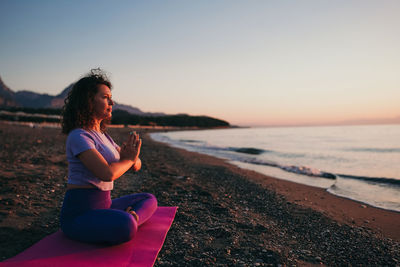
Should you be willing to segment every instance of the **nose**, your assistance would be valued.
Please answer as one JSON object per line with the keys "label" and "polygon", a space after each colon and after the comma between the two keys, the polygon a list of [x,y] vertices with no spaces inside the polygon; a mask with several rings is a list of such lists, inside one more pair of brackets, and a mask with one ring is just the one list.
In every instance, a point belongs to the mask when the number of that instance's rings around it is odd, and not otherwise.
{"label": "nose", "polygon": [[109,105],[113,106],[114,104],[113,100],[111,99],[109,99]]}

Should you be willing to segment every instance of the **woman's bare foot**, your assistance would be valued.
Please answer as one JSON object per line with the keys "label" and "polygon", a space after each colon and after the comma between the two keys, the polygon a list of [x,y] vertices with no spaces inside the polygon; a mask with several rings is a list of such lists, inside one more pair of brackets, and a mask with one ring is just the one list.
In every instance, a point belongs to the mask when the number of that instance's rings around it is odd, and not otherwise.
{"label": "woman's bare foot", "polygon": [[134,217],[137,222],[139,221],[139,215],[132,209],[133,208],[129,206],[125,211],[129,213]]}

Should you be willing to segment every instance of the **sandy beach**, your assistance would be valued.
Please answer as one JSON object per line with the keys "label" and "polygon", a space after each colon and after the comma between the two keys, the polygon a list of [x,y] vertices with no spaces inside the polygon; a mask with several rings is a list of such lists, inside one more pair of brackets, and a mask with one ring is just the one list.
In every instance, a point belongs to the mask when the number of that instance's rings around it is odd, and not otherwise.
{"label": "sandy beach", "polygon": [[[396,266],[400,264],[400,213],[380,209],[329,194],[325,190],[281,180],[237,167],[217,158],[177,149],[151,140],[147,134],[152,129],[138,129],[143,139],[141,158],[144,165],[139,173],[128,173],[116,181],[112,196],[116,197],[137,192],[149,192],[157,196],[160,206],[179,206],[177,214],[155,266],[188,266],[205,265],[282,266],[338,265]],[[67,168],[65,153],[65,136],[60,133],[60,129],[50,128],[33,128],[26,126],[10,125],[0,122],[0,250],[1,260],[12,257],[59,228],[59,213],[65,191]],[[108,131],[117,143],[122,143],[130,129],[114,128]]]}

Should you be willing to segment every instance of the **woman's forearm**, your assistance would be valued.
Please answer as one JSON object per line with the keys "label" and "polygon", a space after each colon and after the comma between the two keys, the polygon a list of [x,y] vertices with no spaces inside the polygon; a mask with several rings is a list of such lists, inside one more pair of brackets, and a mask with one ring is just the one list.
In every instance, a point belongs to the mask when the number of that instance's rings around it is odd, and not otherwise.
{"label": "woman's forearm", "polygon": [[135,163],[137,161],[133,159],[123,158],[117,162],[109,164],[107,162],[98,151],[94,149],[91,149],[81,153],[78,157],[87,168],[98,178],[103,181],[107,181],[108,182],[116,180],[132,167]]}
{"label": "woman's forearm", "polygon": [[120,160],[120,161],[109,164],[109,172],[102,178],[105,178],[105,181],[113,181],[119,178],[120,177],[137,163],[132,160],[123,159],[125,160]]}

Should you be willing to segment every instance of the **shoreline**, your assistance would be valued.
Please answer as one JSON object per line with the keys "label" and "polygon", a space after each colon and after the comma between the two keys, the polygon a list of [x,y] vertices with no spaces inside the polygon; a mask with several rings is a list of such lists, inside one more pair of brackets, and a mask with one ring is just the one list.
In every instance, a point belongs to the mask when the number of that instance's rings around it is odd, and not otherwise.
{"label": "shoreline", "polygon": [[[307,162],[295,163],[277,163],[278,161],[272,157],[273,161],[268,158],[258,158],[259,154],[273,152],[268,150],[264,151],[265,148],[253,148],[258,145],[245,144],[238,148],[226,144],[221,147],[217,145],[206,145],[200,144],[192,145],[191,143],[206,142],[205,135],[195,136],[193,141],[190,132],[185,133],[187,134],[179,135],[166,136],[155,134],[153,141],[160,142],[176,148],[201,154],[224,160],[230,164],[243,169],[253,171],[271,178],[323,189],[328,193],[337,197],[354,201],[362,205],[396,213],[400,213],[399,200],[397,194],[397,188],[400,184],[400,180],[383,175],[370,176],[361,174],[345,175],[340,172],[335,172],[332,168],[328,171],[308,166]],[[364,186],[370,183],[382,184],[384,186],[395,186],[388,192],[374,188],[367,188],[359,191],[355,186],[350,184],[350,190],[346,191],[347,187],[342,185],[349,181],[360,182],[365,182]],[[231,156],[225,151],[234,152],[240,152],[235,156]],[[243,157],[238,154],[243,153],[254,158]],[[219,153],[221,149],[224,153]],[[216,134],[217,138],[221,136]],[[352,186],[354,187],[352,192]]]}
{"label": "shoreline", "polygon": [[360,201],[332,194],[326,189],[289,181],[261,173],[251,169],[243,168],[231,163],[227,160],[201,153],[189,151],[181,148],[174,147],[170,144],[157,141],[149,137],[154,142],[169,146],[183,153],[187,153],[189,158],[192,153],[198,157],[202,157],[204,160],[211,161],[234,171],[248,178],[254,182],[285,197],[289,201],[322,213],[339,222],[345,224],[368,228],[385,237],[400,241],[400,224],[395,222],[400,222],[400,212],[376,207]]}
{"label": "shoreline", "polygon": [[[151,140],[146,134],[153,131],[149,129],[140,129],[139,134],[144,138],[141,152],[142,170],[137,173],[127,173],[115,182],[112,198],[139,192],[148,192],[156,195],[160,206],[179,206],[177,214],[154,266],[211,265],[238,265],[275,266],[279,264],[286,266],[309,266],[315,264],[336,265],[395,265],[400,263],[400,241],[383,222],[390,221],[398,225],[399,214],[369,207],[364,208],[357,202],[333,196],[324,190],[281,180],[237,167],[221,159],[176,148]],[[0,250],[1,260],[14,256],[41,239],[59,229],[59,214],[66,188],[67,163],[65,157],[65,135],[61,134],[59,129],[47,128],[34,128],[0,123],[0,177],[0,199],[5,205],[0,206]],[[110,128],[109,133],[118,144],[123,143],[131,128]],[[362,220],[371,220],[367,224]],[[348,221],[353,217],[354,223]]]}

